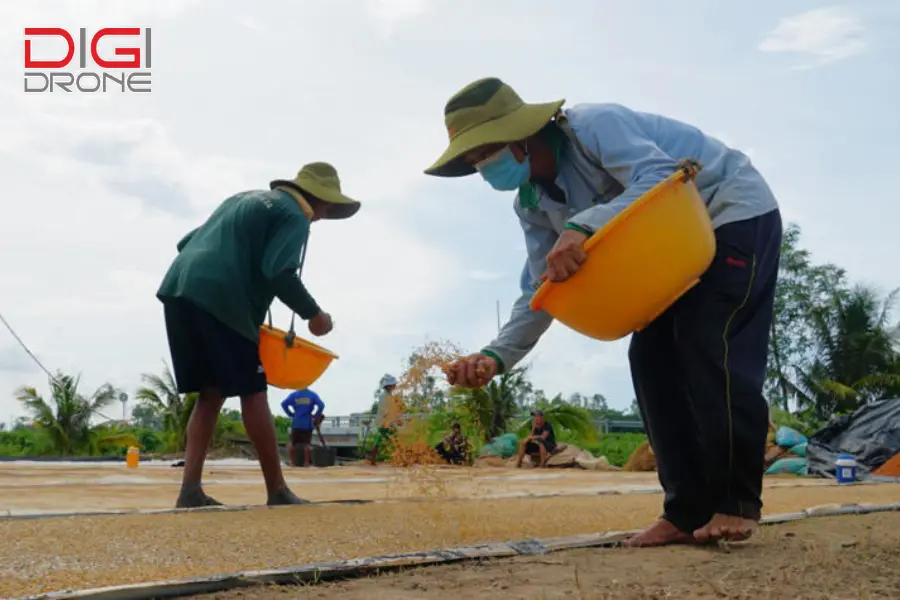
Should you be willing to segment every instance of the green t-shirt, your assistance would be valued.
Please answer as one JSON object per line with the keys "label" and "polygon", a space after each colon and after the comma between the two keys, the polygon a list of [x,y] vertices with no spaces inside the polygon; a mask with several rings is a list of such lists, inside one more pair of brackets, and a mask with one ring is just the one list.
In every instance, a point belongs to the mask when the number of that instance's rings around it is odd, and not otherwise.
{"label": "green t-shirt", "polygon": [[307,319],[318,313],[318,307],[293,274],[299,267],[301,251],[308,238],[310,221],[295,200],[286,191],[260,191],[241,192],[225,200],[202,225],[185,236],[178,244],[179,253],[168,270],[157,293],[158,299],[177,298],[184,299],[207,311],[226,325],[252,341],[258,341],[260,327],[284,277],[293,278],[296,286],[302,290],[301,300],[292,302],[291,309]]}

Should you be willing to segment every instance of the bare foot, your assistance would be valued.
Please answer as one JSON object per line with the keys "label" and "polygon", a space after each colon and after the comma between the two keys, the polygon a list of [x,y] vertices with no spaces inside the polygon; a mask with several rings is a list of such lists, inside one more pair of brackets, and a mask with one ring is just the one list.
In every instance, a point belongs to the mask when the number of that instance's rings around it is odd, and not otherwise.
{"label": "bare foot", "polygon": [[693,544],[697,543],[694,537],[680,530],[668,521],[661,519],[654,524],[642,532],[622,543],[624,546],[633,548],[642,547],[654,547],[679,544]]}
{"label": "bare foot", "polygon": [[732,542],[744,541],[750,538],[758,527],[758,522],[753,520],[731,515],[716,513],[706,525],[694,532],[694,537],[701,542],[707,542],[720,540]]}
{"label": "bare foot", "polygon": [[182,487],[176,503],[176,508],[195,508],[213,506],[221,506],[224,505],[206,494],[200,486],[194,487]]}
{"label": "bare foot", "polygon": [[309,504],[310,502],[295,495],[290,489],[285,486],[276,492],[269,495],[267,503],[268,506],[295,505]]}

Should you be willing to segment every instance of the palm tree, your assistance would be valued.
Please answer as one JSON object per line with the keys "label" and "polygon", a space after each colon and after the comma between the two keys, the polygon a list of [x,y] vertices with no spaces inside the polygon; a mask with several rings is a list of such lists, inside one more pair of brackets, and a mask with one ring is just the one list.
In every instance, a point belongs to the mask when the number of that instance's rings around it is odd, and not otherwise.
{"label": "palm tree", "polygon": [[23,387],[18,390],[17,398],[31,415],[34,426],[47,436],[52,451],[64,456],[68,456],[81,452],[93,453],[99,450],[102,446],[120,441],[120,436],[103,436],[91,426],[91,419],[97,415],[103,416],[100,411],[117,400],[117,391],[109,384],[104,384],[87,397],[78,392],[79,378],[59,373],[49,379],[50,391],[50,401],[45,400],[34,387]]}
{"label": "palm tree", "polygon": [[519,405],[526,394],[531,391],[531,385],[526,376],[528,367],[517,367],[492,380],[487,386],[477,389],[454,388],[451,392],[451,397],[472,419],[480,428],[486,442],[505,432],[509,421],[517,414]]}
{"label": "palm tree", "polygon": [[835,295],[831,304],[814,312],[815,333],[819,349],[816,358],[807,369],[796,368],[797,378],[791,385],[800,408],[811,408],[823,418],[850,412],[868,402],[900,394],[900,356],[890,332],[889,317],[900,290],[895,290],[881,300],[876,292],[866,286],[858,286],[848,292]]}
{"label": "palm tree", "polygon": [[161,375],[145,373],[140,376],[145,385],[138,389],[135,396],[137,401],[151,408],[161,415],[164,430],[172,435],[172,440],[175,451],[179,452],[184,450],[186,443],[186,432],[189,419],[197,400],[198,394],[179,394],[175,380],[167,363],[163,362],[163,371]]}
{"label": "palm tree", "polygon": [[[562,401],[561,397],[557,396],[554,400],[533,407],[543,411],[545,419],[553,425],[555,430],[566,430],[576,439],[591,441],[596,435],[596,429],[589,410],[583,407]],[[532,422],[530,417],[517,424],[516,429],[517,434],[521,436],[530,434]]]}

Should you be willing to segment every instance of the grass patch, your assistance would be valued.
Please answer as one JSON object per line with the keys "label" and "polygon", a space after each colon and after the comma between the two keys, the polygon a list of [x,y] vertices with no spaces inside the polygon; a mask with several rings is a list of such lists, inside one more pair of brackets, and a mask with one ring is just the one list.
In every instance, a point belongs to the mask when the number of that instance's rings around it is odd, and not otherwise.
{"label": "grass patch", "polygon": [[610,433],[603,435],[599,435],[597,441],[587,442],[579,446],[592,453],[595,456],[605,456],[611,465],[622,467],[634,451],[639,445],[647,440],[647,436],[642,433]]}

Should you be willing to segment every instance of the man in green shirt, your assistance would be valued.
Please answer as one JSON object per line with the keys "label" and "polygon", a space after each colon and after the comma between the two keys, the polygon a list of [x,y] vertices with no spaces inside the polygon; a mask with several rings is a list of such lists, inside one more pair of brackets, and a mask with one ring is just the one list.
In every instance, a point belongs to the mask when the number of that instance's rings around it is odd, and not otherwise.
{"label": "man in green shirt", "polygon": [[219,412],[226,398],[240,396],[244,425],[258,455],[266,485],[269,505],[304,504],[287,486],[282,473],[272,414],[268,406],[266,374],[258,356],[259,329],[275,296],[308,323],[310,333],[320,337],[333,329],[330,315],[320,309],[299,278],[312,220],[349,218],[358,211],[360,204],[341,193],[337,171],[328,163],[312,163],[304,166],[293,180],[275,180],[270,185],[271,189],[243,192],[226,199],[202,225],[185,236],[177,245],[178,254],[165,276],[156,296],[164,303],[167,334],[179,393],[200,393],[188,425],[183,482],[176,506],[180,508],[221,505],[202,490],[201,479],[206,453],[212,439]]}

